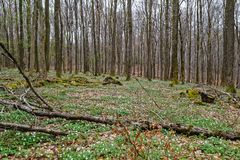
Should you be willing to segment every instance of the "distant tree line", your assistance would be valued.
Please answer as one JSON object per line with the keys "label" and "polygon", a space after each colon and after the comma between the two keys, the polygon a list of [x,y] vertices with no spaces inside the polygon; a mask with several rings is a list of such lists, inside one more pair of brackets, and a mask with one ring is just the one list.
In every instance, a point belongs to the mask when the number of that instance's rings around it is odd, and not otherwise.
{"label": "distant tree line", "polygon": [[[128,81],[132,75],[137,76],[145,77],[150,80],[156,78],[164,80],[170,80],[186,82],[204,83],[216,85],[229,85],[240,86],[240,2],[236,0],[0,0],[0,41],[4,43],[8,49],[17,59],[22,68],[32,73],[37,72],[46,77],[49,70],[56,70],[56,74],[59,78],[63,73],[67,72],[76,74],[80,72],[91,72],[95,75],[105,74],[118,75],[125,75]],[[0,56],[0,67],[14,68],[13,64],[5,57]]]}

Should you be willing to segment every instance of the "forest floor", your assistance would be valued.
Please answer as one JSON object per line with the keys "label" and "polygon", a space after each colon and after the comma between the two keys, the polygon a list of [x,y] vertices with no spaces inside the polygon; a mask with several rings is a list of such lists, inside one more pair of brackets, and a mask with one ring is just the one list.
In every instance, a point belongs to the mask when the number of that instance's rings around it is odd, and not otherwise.
{"label": "forest floor", "polygon": [[[39,126],[71,132],[68,136],[63,136],[55,137],[50,135],[39,133],[25,133],[13,131],[8,131],[0,132],[0,159],[4,158],[9,159],[24,159],[28,158],[39,159],[101,159],[194,159],[240,159],[240,141],[228,141],[215,137],[207,138],[200,136],[188,136],[176,134],[172,131],[162,130],[157,130],[141,132],[130,128],[120,128],[116,126],[110,126],[80,121],[72,121],[57,119],[39,118],[23,112],[19,110],[10,109],[0,105],[0,121]],[[124,81],[123,77],[118,78],[124,86],[112,85],[102,85],[103,76],[96,77],[89,75],[78,74],[90,81],[81,85],[71,85],[63,83],[50,83],[36,88],[39,93],[56,109],[71,113],[77,115],[89,115],[122,119],[137,120],[159,122],[164,119],[165,121],[199,127],[205,128],[211,130],[240,132],[240,119],[236,122],[234,126],[231,125],[238,115],[240,109],[218,100],[215,104],[208,104],[196,103],[196,99],[192,100],[187,97],[181,97],[180,93],[192,88],[194,84],[175,85],[174,87],[170,87],[169,82],[156,80],[150,81],[139,79],[140,83],[144,86],[152,98],[142,88],[134,79],[128,82]],[[16,70],[4,70],[0,72],[0,84],[11,87],[17,93],[24,90],[18,86],[23,83],[23,80]],[[6,92],[0,91],[0,99],[12,99],[4,93]],[[160,109],[153,103],[152,99],[154,99],[160,107]],[[50,73],[50,77],[53,77],[54,73]],[[71,76],[66,74],[64,77]]]}

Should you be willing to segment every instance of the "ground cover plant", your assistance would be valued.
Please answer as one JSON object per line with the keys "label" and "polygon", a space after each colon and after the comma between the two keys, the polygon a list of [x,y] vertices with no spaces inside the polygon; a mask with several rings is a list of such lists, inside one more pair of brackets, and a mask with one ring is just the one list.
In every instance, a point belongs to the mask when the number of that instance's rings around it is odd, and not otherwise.
{"label": "ground cover plant", "polygon": [[[160,129],[145,131],[129,127],[119,127],[117,124],[112,126],[81,121],[70,121],[58,118],[50,119],[46,117],[39,117],[29,114],[17,109],[12,109],[1,105],[1,113],[0,118],[2,122],[18,123],[37,126],[69,132],[68,136],[54,136],[42,133],[31,132],[27,133],[7,130],[1,130],[0,147],[0,152],[1,158],[17,159],[32,158],[40,158],[51,159],[55,158],[64,159],[125,159],[129,158],[136,159],[157,159],[161,158],[176,159],[202,159],[206,158],[215,159],[240,159],[240,145],[239,141],[235,141],[225,140],[217,137],[189,136],[182,134],[178,134],[171,130]],[[169,82],[156,80],[148,81],[140,78],[139,82],[145,87],[145,90],[133,79],[127,82],[122,78],[118,78],[124,85],[101,85],[104,76],[97,77],[81,74],[77,75],[85,78],[90,82],[82,85],[67,85],[62,82],[54,83],[50,82],[41,86],[36,87],[37,91],[57,110],[61,110],[76,115],[88,115],[104,117],[110,117],[122,120],[131,120],[159,122],[163,119],[172,123],[187,125],[191,127],[200,127],[215,131],[240,132],[240,118],[232,125],[239,113],[239,108],[230,103],[219,100],[212,104],[202,103],[200,104],[195,101],[200,101],[200,97],[190,98],[187,96],[181,96],[181,92],[192,89],[195,85],[193,84],[181,84],[170,87]],[[16,70],[6,70],[1,72],[1,84],[5,86],[23,81],[21,77]],[[6,92],[1,91],[0,94],[1,99],[14,99],[14,97],[7,96]],[[25,88],[21,87],[17,87],[11,90],[21,93]],[[152,99],[161,107],[160,109],[155,105]],[[53,76],[52,72],[49,76],[49,79]],[[72,77],[67,74],[63,77]]]}

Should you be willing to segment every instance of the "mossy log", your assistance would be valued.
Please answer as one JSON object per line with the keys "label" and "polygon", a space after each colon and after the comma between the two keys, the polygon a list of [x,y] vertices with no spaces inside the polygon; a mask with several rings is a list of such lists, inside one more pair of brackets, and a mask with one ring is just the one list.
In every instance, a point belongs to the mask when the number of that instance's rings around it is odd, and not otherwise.
{"label": "mossy log", "polygon": [[207,129],[190,126],[186,126],[181,124],[167,123],[154,123],[147,121],[142,122],[134,121],[120,121],[113,119],[105,118],[90,116],[82,116],[72,115],[67,113],[57,112],[53,112],[38,110],[34,110],[26,106],[13,102],[6,101],[4,100],[0,100],[0,104],[5,106],[12,107],[16,108],[36,116],[52,118],[62,118],[68,120],[79,120],[97,123],[109,125],[121,124],[127,126],[131,126],[139,128],[143,130],[152,130],[159,129],[164,128],[162,129],[172,130],[179,134],[183,134],[191,136],[196,135],[202,135],[206,137],[218,137],[229,140],[240,140],[240,133],[236,132],[229,132],[215,131],[211,131]]}
{"label": "mossy log", "polygon": [[109,76],[104,79],[102,84],[104,85],[113,84],[119,85],[122,86],[123,84],[119,81],[115,79],[112,77]]}
{"label": "mossy log", "polygon": [[208,94],[203,92],[199,92],[199,93],[201,97],[202,102],[209,103],[213,104],[215,102],[215,98],[213,96],[209,95]]}

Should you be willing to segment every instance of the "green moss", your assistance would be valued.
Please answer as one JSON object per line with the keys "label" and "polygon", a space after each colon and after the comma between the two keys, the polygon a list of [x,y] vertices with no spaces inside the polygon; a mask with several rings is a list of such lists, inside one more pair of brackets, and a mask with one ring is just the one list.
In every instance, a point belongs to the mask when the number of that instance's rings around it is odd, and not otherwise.
{"label": "green moss", "polygon": [[237,93],[237,91],[234,85],[230,85],[228,86],[227,86],[225,91],[229,93],[235,93],[233,94]]}
{"label": "green moss", "polygon": [[200,97],[199,90],[195,89],[190,89],[186,91],[186,92],[188,96],[188,98],[192,99],[196,99]]}

